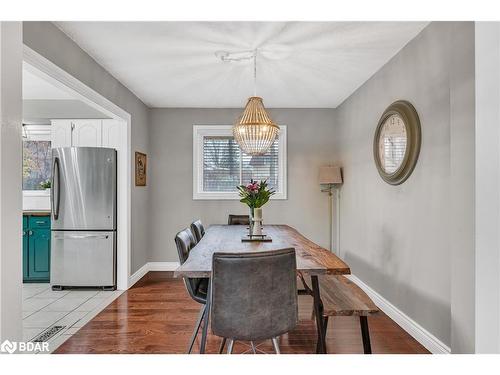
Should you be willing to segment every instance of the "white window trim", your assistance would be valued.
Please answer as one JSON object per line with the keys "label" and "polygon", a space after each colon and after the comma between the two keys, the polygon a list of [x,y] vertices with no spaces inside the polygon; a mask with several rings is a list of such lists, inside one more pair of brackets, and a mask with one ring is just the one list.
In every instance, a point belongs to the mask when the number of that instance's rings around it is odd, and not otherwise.
{"label": "white window trim", "polygon": [[[193,125],[193,200],[239,200],[240,198],[237,191],[233,192],[203,192],[203,138],[206,136],[232,136],[232,125]],[[273,200],[287,200],[287,129],[285,125],[280,125],[279,147],[278,158],[279,169],[278,182],[278,188],[275,194],[270,198]]]}
{"label": "white window trim", "polygon": [[27,134],[27,138],[22,138],[30,141],[52,141],[51,136],[51,125],[39,125],[23,124],[23,136],[25,131]]}

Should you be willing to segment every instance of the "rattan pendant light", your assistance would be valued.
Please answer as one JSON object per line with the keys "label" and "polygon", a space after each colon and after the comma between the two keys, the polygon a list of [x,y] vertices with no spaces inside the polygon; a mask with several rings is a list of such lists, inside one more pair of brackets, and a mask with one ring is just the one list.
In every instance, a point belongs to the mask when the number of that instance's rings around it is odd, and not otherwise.
{"label": "rattan pendant light", "polygon": [[254,65],[254,96],[249,98],[242,114],[233,127],[233,134],[235,139],[243,151],[249,155],[261,155],[267,152],[274,142],[279,132],[279,126],[275,124],[267,113],[264,107],[262,98],[256,95],[257,63],[257,50],[255,50],[253,55]]}

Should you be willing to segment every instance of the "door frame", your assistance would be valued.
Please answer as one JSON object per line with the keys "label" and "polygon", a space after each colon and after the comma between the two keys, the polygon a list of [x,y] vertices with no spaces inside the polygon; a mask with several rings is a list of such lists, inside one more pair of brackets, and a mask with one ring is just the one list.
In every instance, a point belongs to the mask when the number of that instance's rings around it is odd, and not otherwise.
{"label": "door frame", "polygon": [[500,96],[500,24],[496,22],[475,22],[475,127],[475,186],[475,262],[473,266],[475,270],[475,353],[500,353],[500,192],[500,131],[498,125],[500,118],[499,104]]}
{"label": "door frame", "polygon": [[126,290],[130,285],[131,257],[131,183],[132,179],[131,144],[131,115],[127,112],[56,65],[26,45],[23,45],[23,67],[57,87],[67,92],[88,105],[113,119],[120,121],[125,127],[125,138],[122,131],[121,147],[123,151],[118,157],[118,186],[122,187],[118,189],[117,206],[118,215],[117,222],[117,289]]}

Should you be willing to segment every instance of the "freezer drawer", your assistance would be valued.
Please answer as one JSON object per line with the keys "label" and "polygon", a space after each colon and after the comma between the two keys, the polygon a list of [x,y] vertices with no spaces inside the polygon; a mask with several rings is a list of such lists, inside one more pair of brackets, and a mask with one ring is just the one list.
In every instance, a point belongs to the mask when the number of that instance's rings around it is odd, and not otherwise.
{"label": "freezer drawer", "polygon": [[51,283],[53,287],[63,286],[64,287],[111,287],[116,285],[116,232],[112,231],[52,231],[51,268]]}

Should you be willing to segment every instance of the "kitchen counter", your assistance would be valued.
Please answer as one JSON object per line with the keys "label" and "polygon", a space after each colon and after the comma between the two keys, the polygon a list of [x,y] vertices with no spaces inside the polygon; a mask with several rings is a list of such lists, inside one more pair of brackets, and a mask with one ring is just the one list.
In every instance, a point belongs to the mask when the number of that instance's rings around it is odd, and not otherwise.
{"label": "kitchen counter", "polygon": [[23,210],[23,215],[38,216],[49,216],[51,215],[51,211],[49,210]]}

